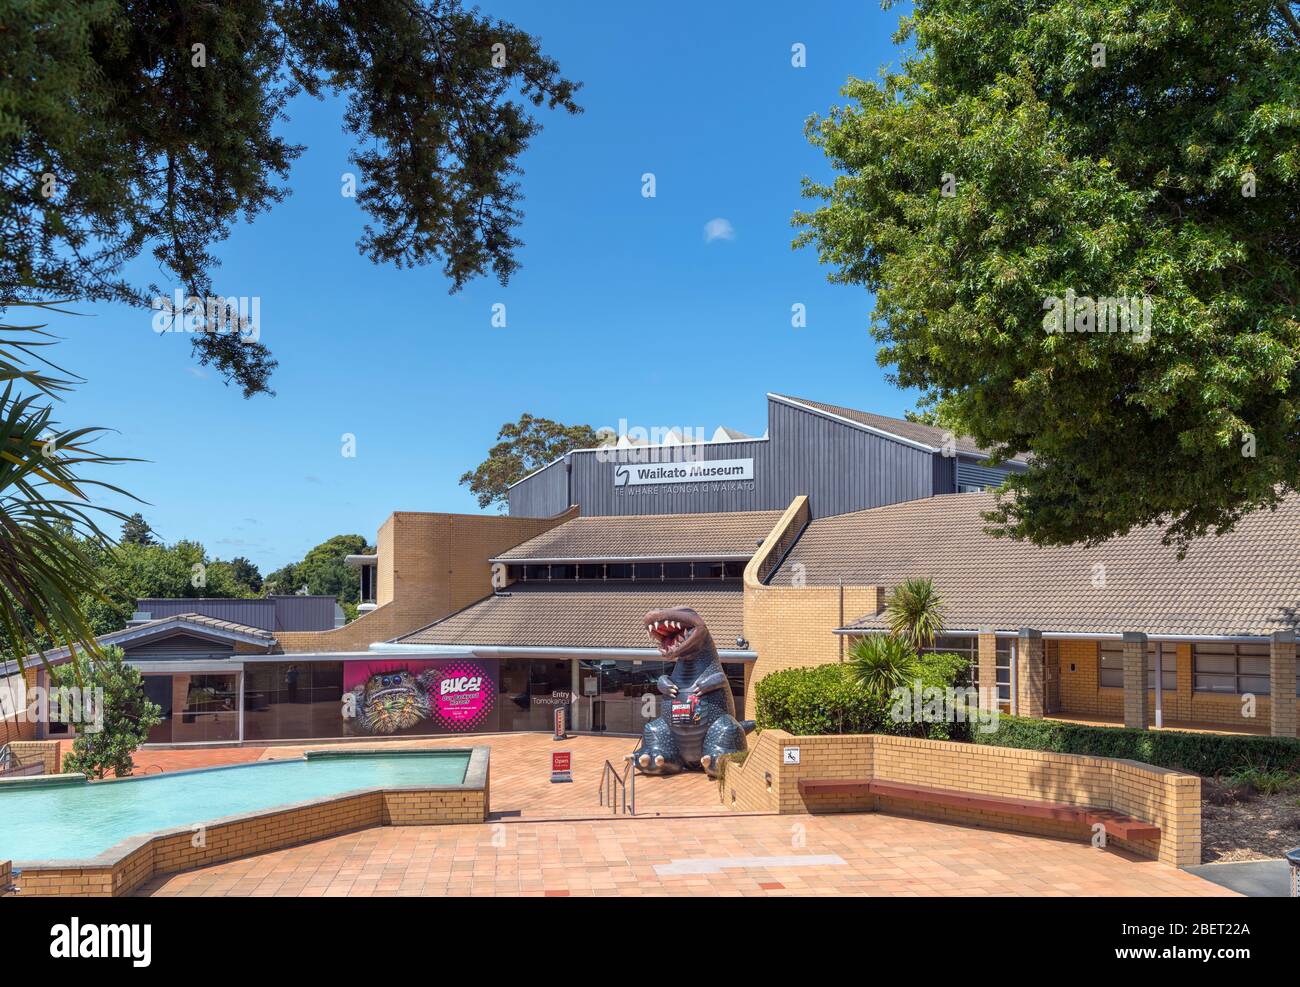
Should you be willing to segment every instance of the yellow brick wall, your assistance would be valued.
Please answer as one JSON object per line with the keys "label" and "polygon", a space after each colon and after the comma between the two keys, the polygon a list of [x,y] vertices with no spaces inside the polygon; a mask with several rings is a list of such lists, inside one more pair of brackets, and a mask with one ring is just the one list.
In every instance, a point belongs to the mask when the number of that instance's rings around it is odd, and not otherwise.
{"label": "yellow brick wall", "polygon": [[20,896],[124,896],[155,875],[176,872],[279,849],[379,825],[422,825],[484,822],[488,812],[488,796],[485,790],[410,790],[372,791],[259,814],[207,827],[200,834],[188,829],[148,839],[109,865],[85,867],[27,867],[22,872]]}
{"label": "yellow brick wall", "polygon": [[547,518],[403,512],[393,513],[381,528],[377,540],[378,567],[376,586],[377,608],[343,627],[323,632],[283,632],[277,635],[284,653],[363,651],[373,642],[387,640],[413,631],[489,595],[492,591],[489,559],[578,515],[576,507],[563,514]]}
{"label": "yellow brick wall", "polygon": [[[1062,803],[1118,811],[1161,827],[1162,837],[1150,843],[1131,843],[1111,837],[1110,842],[1179,867],[1200,863],[1200,778],[1132,761],[1128,761],[880,735],[797,737],[773,728],[760,733],[743,765],[728,764],[722,783],[722,802],[740,811],[775,811],[786,813],[887,810],[893,812],[1052,835],[1085,838],[1091,835],[1087,826],[871,796],[839,795],[802,796],[798,790],[799,779],[869,780],[873,778],[979,794]],[[800,764],[784,764],[782,747],[800,748]]]}
{"label": "yellow brick wall", "polygon": [[[1217,725],[1226,728],[1249,728],[1267,731],[1271,708],[1270,697],[1256,697],[1254,719],[1244,717],[1241,696],[1195,692],[1192,644],[1179,642],[1164,647],[1176,647],[1176,690],[1164,690],[1162,698],[1164,720]],[[1121,719],[1123,714],[1123,690],[1117,687],[1102,687],[1099,683],[1100,660],[1098,642],[1094,640],[1061,640],[1060,645],[1061,715],[1092,716]],[[1154,688],[1148,690],[1149,722],[1154,723]]]}
{"label": "yellow brick wall", "polygon": [[25,764],[39,761],[44,765],[44,774],[56,774],[61,773],[60,740],[45,740],[43,741],[15,741],[9,743],[10,749],[20,762]]}
{"label": "yellow brick wall", "polygon": [[839,587],[746,586],[744,603],[744,634],[758,655],[752,674],[754,682],[775,671],[797,667],[807,667],[840,660],[851,645],[851,641],[833,633],[835,629],[867,613],[876,613],[881,590],[874,586],[843,587],[843,603]]}

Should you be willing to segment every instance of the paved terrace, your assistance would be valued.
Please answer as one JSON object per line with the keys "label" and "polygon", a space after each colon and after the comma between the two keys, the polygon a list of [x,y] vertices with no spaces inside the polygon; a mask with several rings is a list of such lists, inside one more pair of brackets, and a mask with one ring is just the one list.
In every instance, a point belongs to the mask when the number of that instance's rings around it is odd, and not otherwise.
{"label": "paved terrace", "polygon": [[153,880],[136,893],[145,896],[650,896],[870,895],[875,896],[1232,896],[1232,892],[1182,871],[1115,850],[1097,851],[1088,845],[872,813],[823,816],[741,815],[527,822],[465,826],[383,827]]}
{"label": "paved terrace", "polygon": [[[1086,844],[873,813],[808,816],[746,815],[721,809],[715,786],[701,774],[637,780],[638,817],[611,819],[596,806],[595,792],[605,758],[617,763],[635,744],[630,738],[576,737],[561,745],[542,734],[505,734],[472,739],[492,746],[491,789],[493,821],[482,825],[377,828],[151,880],[137,894],[167,896],[361,896],[402,895],[548,896],[737,895],[1010,896],[1222,896],[1233,892],[1187,873],[1117,850],[1097,851]],[[292,756],[323,744],[305,746],[139,752],[139,765],[175,770],[209,764]],[[550,753],[558,747],[573,751],[574,784],[549,783]],[[465,737],[391,741],[396,748],[464,746]]]}

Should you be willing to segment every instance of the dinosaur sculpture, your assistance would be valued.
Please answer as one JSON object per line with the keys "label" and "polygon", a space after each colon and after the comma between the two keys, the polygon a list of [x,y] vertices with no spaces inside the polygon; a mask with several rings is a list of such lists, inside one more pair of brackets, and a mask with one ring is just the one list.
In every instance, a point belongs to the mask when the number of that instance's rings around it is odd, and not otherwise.
{"label": "dinosaur sculpture", "polygon": [[674,662],[671,674],[660,676],[657,686],[665,698],[661,714],[645,725],[641,742],[633,753],[635,766],[644,774],[659,775],[702,769],[711,777],[716,777],[721,756],[746,750],[746,734],[754,728],[754,720],[737,721],[731,690],[707,626],[697,612],[687,607],[652,611],[643,618],[647,631],[665,660]]}

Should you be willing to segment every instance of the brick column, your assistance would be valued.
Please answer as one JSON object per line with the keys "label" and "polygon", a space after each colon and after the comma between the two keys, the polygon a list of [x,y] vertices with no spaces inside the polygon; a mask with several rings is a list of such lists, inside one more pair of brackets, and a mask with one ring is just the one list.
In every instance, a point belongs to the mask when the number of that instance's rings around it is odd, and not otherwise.
{"label": "brick column", "polygon": [[1147,635],[1140,632],[1125,632],[1123,636],[1123,706],[1125,727],[1145,730],[1149,726],[1148,707]]}
{"label": "brick column", "polygon": [[983,704],[985,696],[989,697],[995,709],[997,705],[997,679],[996,656],[997,640],[992,628],[984,628],[978,632],[978,679],[981,692],[980,699]]}
{"label": "brick column", "polygon": [[1044,646],[1040,631],[1022,627],[1018,635],[1017,662],[1018,716],[1042,718],[1044,714],[1046,689],[1045,682]]}
{"label": "brick column", "polygon": [[1297,703],[1295,695],[1296,671],[1296,639],[1294,631],[1285,631],[1272,634],[1270,645],[1270,686],[1271,732],[1272,736],[1295,737],[1297,732]]}

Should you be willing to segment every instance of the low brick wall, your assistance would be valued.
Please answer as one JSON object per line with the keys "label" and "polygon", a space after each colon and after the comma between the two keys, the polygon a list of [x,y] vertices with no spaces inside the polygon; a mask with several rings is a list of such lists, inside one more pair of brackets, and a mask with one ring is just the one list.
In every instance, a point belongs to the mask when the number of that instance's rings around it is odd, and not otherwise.
{"label": "low brick wall", "polygon": [[12,753],[24,764],[38,762],[43,764],[45,774],[56,774],[61,772],[60,753],[60,740],[28,740],[26,741],[12,741],[8,745]]}
{"label": "low brick wall", "polygon": [[474,747],[465,787],[371,789],[211,822],[199,827],[186,827],[130,838],[91,860],[21,863],[20,896],[125,896],[155,875],[177,872],[280,849],[380,825],[420,825],[482,823],[489,813],[488,748]]}
{"label": "low brick wall", "polygon": [[[1160,827],[1160,839],[1138,842],[1109,837],[1107,841],[1180,868],[1200,863],[1200,778],[1135,761],[987,747],[969,744],[879,735],[851,735],[796,737],[782,730],[763,730],[743,764],[727,763],[721,793],[725,804],[742,811],[774,811],[784,813],[863,811],[884,810],[899,814],[942,819],[1051,836],[1078,838],[1090,835],[1089,826],[873,796],[841,795],[802,796],[797,788],[800,779],[876,779],[992,796],[1039,800],[1118,811]],[[799,747],[800,764],[783,764],[783,747]]]}

